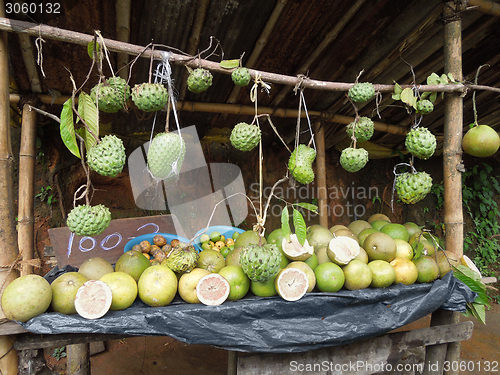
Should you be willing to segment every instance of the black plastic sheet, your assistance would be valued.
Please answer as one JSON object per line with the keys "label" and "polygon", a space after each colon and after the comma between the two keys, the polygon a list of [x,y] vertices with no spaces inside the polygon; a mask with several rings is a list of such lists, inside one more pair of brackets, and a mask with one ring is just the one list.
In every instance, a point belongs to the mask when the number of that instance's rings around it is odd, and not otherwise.
{"label": "black plastic sheet", "polygon": [[467,286],[455,278],[450,271],[443,279],[428,284],[398,285],[386,288],[352,291],[342,290],[336,293],[309,293],[296,302],[287,302],[279,297],[261,298],[252,295],[235,302],[227,301],[217,307],[185,303],[177,296],[169,306],[152,308],[137,299],[131,307],[122,311],[110,311],[101,319],[88,320],[77,315],[65,315],[57,313],[45,313],[21,324],[28,331],[39,334],[80,333],[94,333],[151,336],[156,335],[168,336],[189,344],[206,344],[230,350],[250,352],[298,352],[345,344],[381,335],[419,319],[440,308],[454,311],[465,312],[467,302],[472,302],[476,296]]}

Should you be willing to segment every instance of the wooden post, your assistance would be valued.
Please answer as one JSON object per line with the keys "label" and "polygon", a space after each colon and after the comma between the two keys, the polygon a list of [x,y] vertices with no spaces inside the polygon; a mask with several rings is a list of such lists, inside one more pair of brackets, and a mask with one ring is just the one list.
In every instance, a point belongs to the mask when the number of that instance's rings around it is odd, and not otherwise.
{"label": "wooden post", "polygon": [[83,343],[81,344],[76,344],[68,345],[66,349],[67,353],[67,375],[90,375],[90,364],[89,343]]}
{"label": "wooden post", "polygon": [[317,151],[316,163],[317,185],[317,195],[319,210],[320,220],[319,224],[328,228],[328,211],[327,194],[326,177],[325,154],[325,138],[324,125],[320,122],[315,122],[315,139]]}
{"label": "wooden post", "polygon": [[[34,237],[34,186],[35,164],[36,140],[36,112],[31,110],[29,104],[23,105],[22,120],[22,127],[19,163],[19,198],[18,221],[18,244],[23,261],[34,259],[33,258],[35,244]],[[27,264],[23,264],[21,270],[21,276],[33,273],[33,266]]]}
{"label": "wooden post", "polygon": [[[462,161],[462,150],[461,146],[463,126],[463,100],[461,96],[455,93],[447,93],[445,103],[444,128],[443,165],[444,193],[444,216],[446,236],[446,249],[461,257],[463,253],[463,222],[462,199],[462,176],[458,168]],[[460,11],[462,7],[461,1],[447,1],[444,5],[444,17],[446,23],[444,27],[444,70],[446,74],[451,73],[457,81],[462,81],[462,71],[461,26]],[[424,375],[437,374],[443,374],[443,367],[445,359],[451,363],[458,362],[460,354],[460,343],[456,342],[451,345],[443,344],[426,347],[426,354]],[[453,323],[459,321],[460,313],[442,310],[432,313],[431,326]],[[453,375],[458,374],[458,371],[449,371],[444,374]]]}

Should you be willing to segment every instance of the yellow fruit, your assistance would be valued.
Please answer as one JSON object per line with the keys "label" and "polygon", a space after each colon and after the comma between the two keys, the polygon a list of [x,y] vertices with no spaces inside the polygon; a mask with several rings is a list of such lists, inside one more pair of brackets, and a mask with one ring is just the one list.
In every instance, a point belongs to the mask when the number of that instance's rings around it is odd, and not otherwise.
{"label": "yellow fruit", "polygon": [[364,289],[370,286],[372,279],[372,272],[369,266],[365,263],[359,260],[352,260],[351,262],[342,268],[344,273],[345,279],[344,287],[349,290],[355,290]]}
{"label": "yellow fruit", "polygon": [[380,232],[370,234],[364,241],[363,247],[366,251],[368,255],[369,260],[384,260],[390,262],[395,258],[397,251],[397,246],[393,238],[392,238],[387,234]]}
{"label": "yellow fruit", "polygon": [[103,275],[107,273],[114,272],[113,267],[110,262],[102,258],[98,257],[93,257],[95,258],[90,258],[84,261],[80,266],[78,271],[84,275],[90,280],[99,280]]}
{"label": "yellow fruit", "polygon": [[116,311],[123,310],[131,306],[137,297],[138,289],[136,280],[132,276],[127,273],[118,271],[102,276],[100,280],[106,283],[110,287],[112,294],[112,302],[109,310]]}
{"label": "yellow fruit", "polygon": [[296,268],[302,270],[306,275],[308,279],[308,285],[309,285],[307,290],[306,293],[311,293],[314,288],[316,284],[316,278],[313,269],[303,261],[294,261],[290,263],[289,263],[286,268]]}
{"label": "yellow fruit", "polygon": [[391,222],[390,218],[386,215],[379,213],[378,213],[370,216],[367,220],[370,224],[374,221],[379,220],[384,220],[388,222]]}
{"label": "yellow fruit", "polygon": [[195,304],[200,302],[197,296],[196,287],[200,279],[206,275],[210,274],[210,271],[200,268],[194,268],[191,272],[183,273],[179,279],[178,284],[178,291],[180,296],[185,302]]}
{"label": "yellow fruit", "polygon": [[405,285],[410,285],[414,284],[417,280],[418,276],[418,270],[415,264],[410,260],[402,258],[396,258],[389,263],[394,267],[396,273],[396,277],[394,283],[397,284],[401,283]]}
{"label": "yellow fruit", "polygon": [[464,136],[462,142],[462,147],[465,153],[478,157],[488,157],[495,154],[500,146],[500,138],[498,134],[494,129],[487,125],[478,125],[470,128]]}
{"label": "yellow fruit", "polygon": [[278,295],[287,301],[296,301],[303,297],[307,291],[309,286],[308,283],[308,278],[304,271],[297,268],[284,268],[279,272],[275,279],[275,287]]}
{"label": "yellow fruit", "polygon": [[176,294],[178,285],[178,279],[174,272],[167,265],[155,265],[147,268],[141,275],[138,282],[138,294],[141,300],[146,304],[153,307],[159,307],[168,305],[172,301]]}
{"label": "yellow fruit", "polygon": [[461,264],[461,259],[456,255],[450,251],[444,250],[442,251],[438,251],[436,257],[436,261],[438,264],[440,272],[440,278],[442,278],[449,272],[453,270],[453,267],[456,267]]}
{"label": "yellow fruit", "polygon": [[368,228],[372,228],[371,224],[364,220],[355,220],[349,224],[347,228],[356,236],[358,236],[361,231]]}
{"label": "yellow fruit", "polygon": [[379,288],[383,288],[388,287],[394,283],[396,277],[396,273],[394,268],[389,262],[382,260],[375,260],[368,263],[368,267],[369,267],[372,273],[372,281],[370,285],[372,287]]}
{"label": "yellow fruit", "polygon": [[225,242],[221,241],[217,241],[214,246],[215,247],[219,249],[219,250],[223,247],[225,246]]}
{"label": "yellow fruit", "polygon": [[52,296],[51,307],[53,311],[68,315],[71,314],[76,314],[76,310],[74,306],[74,299],[79,288],[84,282],[89,281],[87,277],[81,273],[77,272],[67,272],[57,277],[51,284]]}
{"label": "yellow fruit", "polygon": [[413,253],[413,249],[409,243],[403,240],[399,239],[394,239],[397,248],[396,253],[396,258],[405,258],[411,260],[412,260],[414,255]]}

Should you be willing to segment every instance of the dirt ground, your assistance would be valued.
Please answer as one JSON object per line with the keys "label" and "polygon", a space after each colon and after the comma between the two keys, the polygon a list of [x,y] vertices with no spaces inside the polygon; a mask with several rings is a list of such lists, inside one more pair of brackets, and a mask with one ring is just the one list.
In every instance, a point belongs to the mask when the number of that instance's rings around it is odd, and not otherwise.
{"label": "dirt ground", "polygon": [[[227,373],[228,359],[228,351],[205,345],[188,345],[168,337],[135,337],[122,340],[108,341],[104,343],[105,351],[91,356],[91,370],[93,375],[106,375],[110,374],[135,375],[143,374],[152,375],[178,374],[189,375],[218,375]],[[474,329],[472,339],[461,342],[461,354],[460,361],[472,371],[461,371],[460,374],[467,375],[498,374],[500,370],[500,305],[494,303],[486,315],[486,325],[482,325],[475,319],[462,316],[460,320],[465,321],[469,320],[474,322]],[[46,360],[55,373],[65,374],[65,359],[57,360],[52,356],[54,349],[46,349]],[[428,327],[430,322],[430,315],[397,330],[410,330]],[[488,364],[492,367],[490,371],[484,370]]]}

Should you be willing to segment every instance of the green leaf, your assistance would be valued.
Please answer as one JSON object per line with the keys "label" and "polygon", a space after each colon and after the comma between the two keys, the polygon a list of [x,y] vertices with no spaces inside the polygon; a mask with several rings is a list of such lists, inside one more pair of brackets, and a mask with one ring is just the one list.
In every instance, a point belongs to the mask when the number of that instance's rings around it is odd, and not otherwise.
{"label": "green leaf", "polygon": [[303,208],[315,213],[319,212],[318,211],[318,206],[313,204],[308,203],[304,203],[300,202],[302,203],[298,203],[294,204],[296,205]]}
{"label": "green leaf", "polygon": [[480,275],[463,265],[459,265],[453,269],[453,273],[456,278],[461,281],[470,288],[470,289],[478,294],[474,302],[488,306],[490,307],[486,291],[486,288],[484,284],[481,280]]}
{"label": "green leaf", "polygon": [[97,47],[96,50],[96,54],[98,58],[98,59],[102,59],[102,55],[100,45],[98,42],[96,42],[93,41],[89,43],[87,47],[88,54],[91,59],[94,59],[94,45],[98,46]]}
{"label": "green leaf", "polygon": [[[92,99],[89,95],[82,91],[79,97],[78,112],[94,135],[98,136],[99,132],[98,113],[97,108]],[[85,146],[87,150],[97,143],[96,139],[88,129],[85,129],[85,136],[83,137],[85,141]]]}
{"label": "green leaf", "polygon": [[224,60],[219,63],[220,67],[226,69],[230,69],[235,68],[239,66],[240,60],[238,59],[235,59],[231,60]]}
{"label": "green leaf", "polygon": [[421,98],[422,100],[426,98],[430,95],[431,95],[431,92],[425,92],[421,94]]}
{"label": "green leaf", "polygon": [[399,94],[392,94],[392,99],[396,101],[401,100],[401,95]]}
{"label": "green leaf", "polygon": [[401,93],[403,90],[401,86],[396,82],[394,80],[395,85],[394,92],[394,94],[401,94]]}
{"label": "green leaf", "polygon": [[60,130],[61,138],[68,149],[72,153],[79,158],[81,158],[80,152],[78,146],[75,133],[73,117],[72,98],[70,98],[64,103],[60,119]]}
{"label": "green leaf", "polygon": [[449,71],[448,76],[449,80],[454,83],[456,82],[452,73],[450,72]]}
{"label": "green leaf", "polygon": [[289,242],[290,238],[291,231],[289,223],[289,215],[288,208],[289,207],[285,206],[282,211],[281,216],[281,226],[283,233],[284,236]]}
{"label": "green leaf", "polygon": [[440,83],[443,84],[448,84],[449,82],[448,76],[447,75],[443,73],[440,78]]}
{"label": "green leaf", "polygon": [[297,236],[298,240],[301,245],[304,245],[306,239],[307,233],[307,229],[305,221],[302,215],[299,211],[294,208],[293,209],[293,221],[295,232]]}
{"label": "green leaf", "polygon": [[474,302],[472,303],[468,303],[466,307],[469,314],[473,316],[480,322],[483,324],[486,324],[486,315],[485,310],[486,312],[485,306]]}
{"label": "green leaf", "polygon": [[411,88],[406,88],[402,91],[401,96],[401,101],[410,106],[415,106],[416,102],[416,98],[413,94],[413,92]]}
{"label": "green leaf", "polygon": [[439,93],[435,92],[432,92],[432,93],[429,98],[430,101],[434,103],[435,102],[437,98],[437,94]]}
{"label": "green leaf", "polygon": [[440,78],[436,73],[432,73],[431,75],[427,77],[427,84],[430,85],[436,85],[442,83],[440,82]]}

